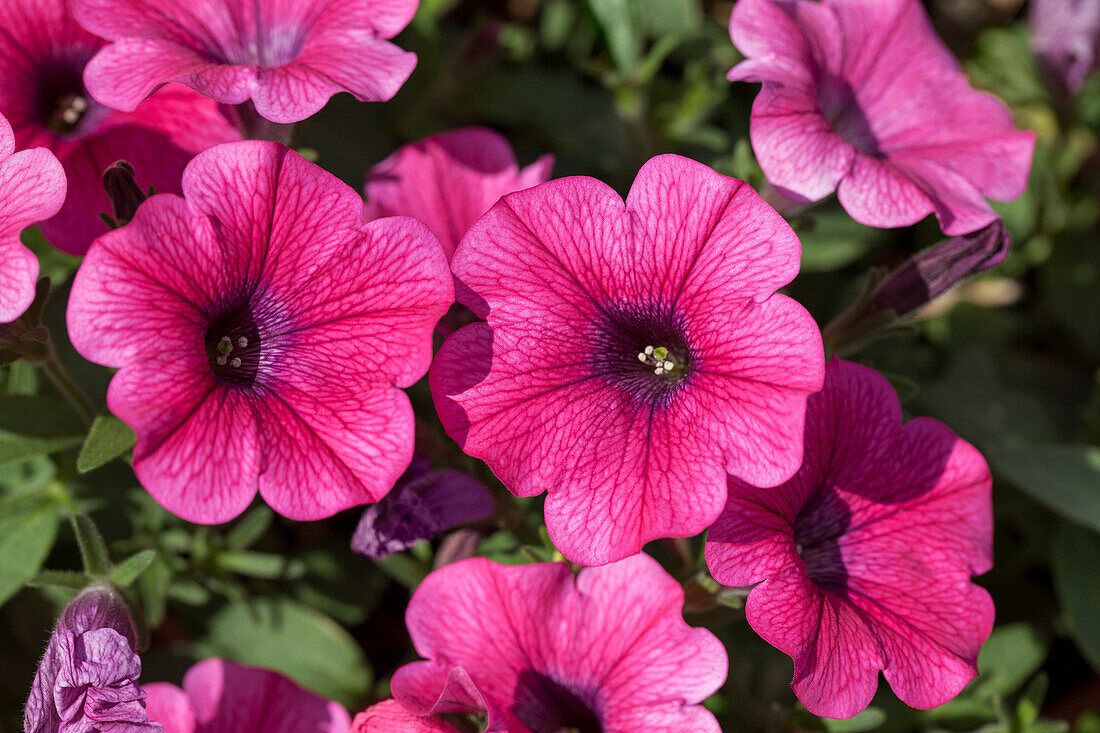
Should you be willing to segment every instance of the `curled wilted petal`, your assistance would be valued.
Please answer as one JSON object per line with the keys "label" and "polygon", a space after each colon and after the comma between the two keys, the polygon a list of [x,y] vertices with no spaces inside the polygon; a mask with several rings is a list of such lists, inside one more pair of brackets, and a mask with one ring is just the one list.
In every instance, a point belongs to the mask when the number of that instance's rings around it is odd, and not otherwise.
{"label": "curled wilted petal", "polygon": [[492,516],[496,508],[486,487],[474,478],[455,470],[432,471],[429,459],[418,456],[390,493],[379,502],[366,508],[352,539],[352,549],[372,559],[381,559],[393,553],[403,551],[422,540],[429,539],[443,531]]}
{"label": "curled wilted petal", "polygon": [[150,723],[145,710],[145,694],[137,684],[141,669],[140,659],[134,650],[136,642],[135,630],[124,601],[114,590],[105,586],[92,586],[81,592],[66,608],[58,622],[36,675],[24,712],[24,733],[84,733],[89,730],[110,733],[160,732],[161,726]]}

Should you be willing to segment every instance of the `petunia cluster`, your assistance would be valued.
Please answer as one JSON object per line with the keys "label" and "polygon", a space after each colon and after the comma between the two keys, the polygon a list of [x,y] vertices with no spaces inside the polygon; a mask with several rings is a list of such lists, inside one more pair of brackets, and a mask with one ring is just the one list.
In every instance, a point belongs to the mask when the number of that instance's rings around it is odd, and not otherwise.
{"label": "petunia cluster", "polygon": [[[371,169],[361,194],[298,152],[261,136],[255,122],[299,124],[341,90],[365,101],[388,101],[411,75],[417,58],[390,42],[416,12],[416,1],[0,0],[0,215],[0,323],[13,322],[31,306],[39,264],[17,237],[36,222],[53,246],[83,256],[67,305],[67,333],[81,356],[114,370],[105,407],[137,433],[131,465],[142,486],[168,511],[193,523],[218,524],[237,518],[258,496],[282,516],[305,522],[368,504],[350,545],[377,560],[467,523],[493,523],[501,498],[544,496],[545,531],[565,561],[509,566],[474,557],[438,567],[414,591],[405,620],[419,660],[396,671],[392,695],[356,716],[274,672],[213,658],[191,667],[180,688],[163,682],[140,686],[136,634],[113,590],[85,590],[62,614],[27,705],[26,730],[305,731],[593,731],[718,731],[718,722],[702,704],[726,680],[727,652],[713,633],[684,623],[682,584],[642,550],[650,541],[707,534],[705,560],[715,581],[748,590],[744,616],[761,637],[793,658],[793,691],[815,715],[850,718],[870,704],[880,670],[901,700],[920,709],[946,703],[969,682],[994,617],[991,597],[971,580],[992,567],[990,473],[982,455],[939,422],[919,417],[906,423],[890,382],[866,366],[826,355],[820,328],[806,308],[781,291],[798,276],[803,249],[793,228],[750,185],[681,155],[659,154],[642,165],[625,197],[594,177],[551,178],[552,155],[521,168],[506,138],[482,127],[457,130],[407,145]],[[750,120],[753,149],[771,186],[805,203],[835,194],[854,220],[876,227],[908,226],[934,213],[949,240],[881,281],[847,326],[903,317],[963,278],[1002,261],[1009,240],[986,198],[1012,200],[1026,187],[1035,137],[1016,128],[1004,103],[970,87],[917,0],[739,0],[729,21],[732,41],[745,57],[729,78],[762,83]],[[430,399],[452,444],[413,459],[424,426],[405,391],[427,376]],[[458,303],[463,310],[444,342],[433,344],[437,324]]]}

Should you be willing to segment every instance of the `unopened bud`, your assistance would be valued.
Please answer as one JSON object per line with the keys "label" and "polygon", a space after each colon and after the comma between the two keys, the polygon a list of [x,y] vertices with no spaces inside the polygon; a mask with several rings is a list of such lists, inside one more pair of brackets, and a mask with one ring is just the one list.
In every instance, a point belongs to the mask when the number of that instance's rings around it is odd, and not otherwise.
{"label": "unopened bud", "polygon": [[148,198],[151,192],[144,191],[138,186],[133,166],[126,161],[120,160],[109,167],[104,173],[102,179],[104,187],[112,204],[113,220],[106,223],[113,228],[118,228],[126,225],[132,220],[140,204]]}

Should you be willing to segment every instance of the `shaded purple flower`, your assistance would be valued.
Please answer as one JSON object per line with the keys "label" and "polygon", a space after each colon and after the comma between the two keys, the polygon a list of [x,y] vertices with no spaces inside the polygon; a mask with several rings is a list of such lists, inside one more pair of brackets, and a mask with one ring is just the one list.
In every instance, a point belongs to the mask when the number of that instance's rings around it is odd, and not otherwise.
{"label": "shaded purple flower", "polygon": [[1029,22],[1031,33],[1031,47],[1052,78],[1067,91],[1075,93],[1080,90],[1086,79],[1100,64],[1100,3],[1096,0],[1031,0]]}
{"label": "shaded purple flower", "polygon": [[145,693],[136,683],[142,669],[140,659],[134,650],[136,643],[134,626],[122,598],[110,587],[92,586],[81,592],[67,607],[58,622],[36,675],[24,712],[24,733],[160,733],[164,729],[158,724],[150,723],[145,708]]}
{"label": "shaded purple flower", "polygon": [[899,398],[885,378],[865,366],[835,359],[826,366],[825,389],[809,398],[805,432],[805,461],[797,474],[782,486],[762,491],[731,477],[727,506],[710,530],[706,548],[706,562],[718,583],[751,589],[745,606],[747,622],[766,640],[794,660],[793,692],[815,715],[848,718],[866,708],[875,693],[880,669],[900,700],[916,708],[931,708],[949,701],[975,676],[977,653],[993,627],[994,609],[989,594],[970,579],[992,568],[991,476],[980,453],[937,420],[919,417],[903,425]]}
{"label": "shaded purple flower", "polygon": [[728,79],[763,83],[753,106],[750,132],[755,153],[768,180],[786,195],[804,201],[818,201],[835,191],[844,209],[858,222],[875,227],[908,226],[935,212],[946,235],[972,232],[997,218],[985,198],[1010,201],[1021,195],[1027,184],[1035,138],[1034,133],[1016,129],[1010,111],[998,98],[970,87],[956,60],[937,36],[919,0],[739,0],[730,19],[731,40],[747,58],[730,71]]}
{"label": "shaded purple flower", "polygon": [[350,543],[355,551],[372,559],[380,559],[404,550],[443,531],[491,517],[495,511],[495,505],[487,488],[473,477],[456,470],[432,470],[430,460],[418,455],[389,494],[365,510]]}
{"label": "shaded purple flower", "polygon": [[345,90],[363,101],[387,101],[399,90],[416,65],[416,56],[387,41],[407,26],[417,9],[417,0],[195,0],[74,0],[74,13],[85,28],[111,41],[89,64],[84,78],[94,99],[118,109],[131,110],[166,82],[179,82],[223,104],[241,104],[251,99],[261,117],[281,124],[304,120],[322,108],[332,95]]}

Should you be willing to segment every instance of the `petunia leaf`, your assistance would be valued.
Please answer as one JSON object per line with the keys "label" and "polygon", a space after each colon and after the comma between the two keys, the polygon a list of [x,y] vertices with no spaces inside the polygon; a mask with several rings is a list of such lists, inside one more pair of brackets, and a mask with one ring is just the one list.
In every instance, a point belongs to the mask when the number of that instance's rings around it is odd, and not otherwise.
{"label": "petunia leaf", "polygon": [[1005,697],[1015,692],[1039,669],[1046,657],[1047,645],[1035,628],[1025,623],[1013,623],[995,628],[981,650],[978,660],[979,675],[968,689],[978,698]]}
{"label": "petunia leaf", "polygon": [[109,576],[112,583],[120,587],[127,587],[145,572],[156,558],[157,554],[155,550],[150,549],[135,554],[113,568]]}
{"label": "petunia leaf", "polygon": [[1002,447],[989,452],[988,457],[996,471],[1026,493],[1066,518],[1096,531],[1100,531],[1100,447],[1081,445],[1030,445],[1015,447]]}
{"label": "petunia leaf", "polygon": [[99,415],[94,421],[77,459],[77,469],[82,473],[86,473],[99,467],[122,455],[134,446],[137,438],[132,429],[119,419],[109,415]]}
{"label": "petunia leaf", "polygon": [[52,547],[56,536],[58,521],[58,510],[56,499],[43,491],[6,498],[0,502],[0,604],[4,603],[28,581],[36,575]]}
{"label": "petunia leaf", "polygon": [[631,0],[588,0],[588,5],[605,37],[610,55],[617,69],[624,74],[630,73],[638,62],[641,50],[641,15],[638,3]]}
{"label": "petunia leaf", "polygon": [[370,689],[372,674],[366,658],[358,644],[344,629],[324,614],[289,599],[262,598],[247,606],[236,604],[228,606],[212,618],[207,641],[196,646],[195,652],[201,656],[220,656],[250,665],[268,668],[283,673],[306,688],[349,706],[355,706]]}
{"label": "petunia leaf", "polygon": [[1100,534],[1066,522],[1056,536],[1053,551],[1053,566],[1055,586],[1061,606],[1069,619],[1074,638],[1082,654],[1096,670],[1100,672],[1100,616],[1096,611],[1100,606],[1100,565],[1095,561],[1100,555]]}
{"label": "petunia leaf", "polygon": [[64,438],[80,435],[85,430],[79,418],[66,403],[61,400],[46,396],[36,396],[20,394],[0,395],[0,430],[20,436],[39,438]]}

